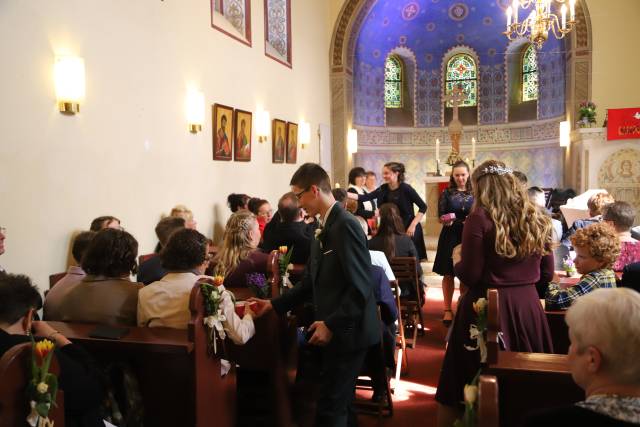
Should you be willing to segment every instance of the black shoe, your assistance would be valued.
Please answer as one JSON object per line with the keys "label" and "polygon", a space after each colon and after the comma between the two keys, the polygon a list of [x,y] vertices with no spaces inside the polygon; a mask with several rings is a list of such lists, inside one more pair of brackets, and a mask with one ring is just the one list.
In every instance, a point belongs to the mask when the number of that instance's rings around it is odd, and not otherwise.
{"label": "black shoe", "polygon": [[387,406],[389,401],[388,400],[388,396],[386,392],[378,393],[374,392],[374,393],[371,399],[372,402],[382,404],[382,406]]}
{"label": "black shoe", "polygon": [[443,316],[442,322],[445,327],[449,327],[452,323],[453,319],[453,314],[452,310],[444,310],[445,313],[450,312],[452,316],[452,319],[444,319],[444,317]]}

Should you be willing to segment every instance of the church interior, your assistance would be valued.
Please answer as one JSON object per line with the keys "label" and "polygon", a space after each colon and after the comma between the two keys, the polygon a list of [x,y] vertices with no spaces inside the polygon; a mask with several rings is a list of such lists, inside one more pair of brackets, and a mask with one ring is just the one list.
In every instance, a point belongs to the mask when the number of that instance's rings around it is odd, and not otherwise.
{"label": "church interior", "polygon": [[[0,87],[6,101],[0,103],[0,198],[0,404],[0,427],[23,425],[29,415],[34,425],[93,425],[86,420],[73,424],[79,412],[70,380],[61,383],[59,405],[39,406],[49,382],[29,379],[25,353],[11,352],[8,337],[28,319],[26,334],[50,339],[61,353],[70,342],[100,366],[108,397],[99,400],[105,425],[188,426],[408,426],[414,423],[438,426],[541,426],[526,414],[563,405],[590,409],[623,425],[640,425],[640,333],[635,325],[620,329],[636,336],[629,342],[630,380],[605,394],[628,396],[625,415],[612,415],[594,403],[595,392],[574,372],[582,356],[572,324],[587,304],[604,318],[614,304],[626,307],[629,323],[638,318],[640,242],[640,122],[638,0],[219,0],[59,1],[5,0],[0,1]],[[390,271],[393,323],[390,366],[371,368],[384,372],[383,392],[370,372],[361,372],[342,421],[320,422],[325,389],[316,387],[314,354],[306,341],[313,332],[305,318],[316,301],[278,317],[280,305],[245,305],[215,319],[208,309],[223,310],[225,294],[211,291],[223,277],[233,302],[282,295],[317,268],[311,258],[330,211],[308,209],[306,199],[325,200],[322,185],[302,185],[295,178],[306,163],[319,164],[328,176],[334,197],[353,213],[362,208],[371,214],[359,216],[370,243],[387,222],[383,205],[391,204],[414,252],[389,257],[387,239],[380,249]],[[516,319],[502,281],[517,280],[505,273],[536,236],[512,238],[504,276],[481,269],[486,311],[478,308],[470,272],[459,272],[471,263],[469,220],[486,200],[474,186],[484,178],[516,184],[515,171],[525,176],[525,183],[503,216],[521,215],[519,226],[531,230],[548,221],[548,244],[536,253],[536,275],[527,286],[543,280],[545,258],[553,265],[535,303],[553,348],[528,342]],[[81,266],[92,278],[110,275],[89,272],[91,247],[112,221],[131,243],[133,266],[117,277],[135,283],[135,296],[114,309],[121,315],[128,303],[134,312],[133,323],[96,321],[47,316],[46,301],[58,280]],[[182,304],[182,327],[141,322],[142,265],[153,257],[168,259],[171,239],[163,240],[160,226],[178,215],[184,228],[197,230],[205,243],[207,286],[191,281],[186,293],[166,297]],[[612,288],[635,288],[634,294],[585,301],[573,311],[552,292],[568,292],[588,279],[579,248],[594,247],[611,228],[617,255],[597,268],[611,272]],[[229,260],[234,268],[254,255],[226,253],[236,219],[258,225],[261,232],[251,250],[261,251],[260,285],[249,272],[242,286],[231,285],[230,269],[215,269]],[[286,200],[314,214],[303,220],[318,227],[307,236],[306,258],[294,261],[300,244],[282,241],[265,250],[270,222],[286,222]],[[15,275],[27,275],[42,298],[25,316],[13,314],[22,303],[4,284],[21,279]],[[475,351],[465,322],[466,350],[478,359],[463,367],[450,348],[465,319],[462,306],[474,311]],[[443,193],[468,192],[460,214],[446,211]],[[112,292],[66,300],[76,306],[107,305]],[[496,234],[488,234],[478,252],[504,255]],[[251,339],[227,325],[233,313],[250,322]],[[75,244],[90,227],[93,240],[80,260]],[[63,379],[67,354],[55,355],[50,370]],[[461,383],[455,403],[447,399],[449,374]],[[411,191],[410,211],[405,216],[397,189]],[[456,239],[442,256],[448,228],[456,228]],[[598,235],[586,232],[596,222],[610,225]],[[248,195],[237,212],[230,195]],[[111,261],[94,254],[96,272]],[[542,196],[541,209],[531,210],[538,191]],[[461,185],[455,176],[458,169],[467,169]],[[355,182],[374,177],[371,189]],[[623,265],[619,247],[631,249]],[[489,221],[498,222],[493,210],[485,207]],[[400,283],[414,283],[407,296]],[[169,274],[195,269],[175,266]],[[92,219],[105,219],[94,230]]]}

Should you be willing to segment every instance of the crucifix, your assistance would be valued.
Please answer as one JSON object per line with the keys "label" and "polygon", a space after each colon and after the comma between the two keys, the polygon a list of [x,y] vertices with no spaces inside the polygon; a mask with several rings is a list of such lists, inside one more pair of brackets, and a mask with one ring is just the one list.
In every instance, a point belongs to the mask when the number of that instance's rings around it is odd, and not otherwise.
{"label": "crucifix", "polygon": [[459,86],[454,87],[450,94],[444,96],[443,99],[445,103],[450,102],[453,109],[453,117],[448,126],[449,135],[452,142],[452,148],[447,160],[447,164],[453,166],[457,161],[461,160],[460,153],[460,141],[463,130],[463,126],[459,119],[458,112],[459,106],[463,104],[467,97],[462,87],[458,85]]}

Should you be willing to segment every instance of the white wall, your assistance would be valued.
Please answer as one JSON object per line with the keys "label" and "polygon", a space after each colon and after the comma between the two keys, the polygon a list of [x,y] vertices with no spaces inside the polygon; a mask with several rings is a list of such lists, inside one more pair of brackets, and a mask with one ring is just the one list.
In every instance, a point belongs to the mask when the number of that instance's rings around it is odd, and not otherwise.
{"label": "white wall", "polygon": [[[227,218],[226,195],[234,191],[265,197],[275,205],[278,197],[288,189],[289,179],[297,165],[272,165],[270,144],[259,144],[254,133],[251,163],[212,161],[210,105],[203,131],[195,136],[187,131],[184,108],[187,85],[194,84],[204,92],[207,104],[216,102],[251,111],[264,106],[274,118],[298,122],[303,118],[316,130],[319,123],[330,123],[327,28],[331,27],[328,2],[315,0],[292,0],[293,70],[265,57],[263,0],[252,0],[253,48],[242,44],[211,28],[209,2],[194,0],[61,0],[44,2],[37,0],[7,0],[0,2],[0,91],[3,100],[0,104],[0,225],[8,228],[5,254],[0,257],[0,264],[9,271],[29,274],[42,288],[47,288],[47,275],[64,270],[71,233],[88,227],[92,217],[108,214],[121,218],[123,226],[139,240],[141,253],[151,252],[156,241],[153,229],[161,215],[180,202],[192,209],[203,233],[217,238]],[[86,66],[86,98],[77,116],[64,116],[57,111],[52,76],[54,54],[66,51],[84,58]],[[318,160],[319,144],[312,131],[311,147],[299,151],[298,163]]]}

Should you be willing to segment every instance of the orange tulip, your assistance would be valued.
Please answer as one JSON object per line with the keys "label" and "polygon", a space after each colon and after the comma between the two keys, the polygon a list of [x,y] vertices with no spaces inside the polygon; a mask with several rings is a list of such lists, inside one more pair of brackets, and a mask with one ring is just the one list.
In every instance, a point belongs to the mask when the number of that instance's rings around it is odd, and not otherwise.
{"label": "orange tulip", "polygon": [[54,346],[53,342],[46,339],[41,341],[40,341],[35,344],[35,352],[39,362],[41,364],[48,354],[53,350]]}
{"label": "orange tulip", "polygon": [[224,277],[220,275],[215,275],[213,279],[213,282],[215,286],[219,286],[223,285],[224,281]]}
{"label": "orange tulip", "polygon": [[279,248],[279,252],[282,254],[286,254],[288,251],[288,247],[286,246],[280,246]]}

